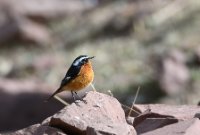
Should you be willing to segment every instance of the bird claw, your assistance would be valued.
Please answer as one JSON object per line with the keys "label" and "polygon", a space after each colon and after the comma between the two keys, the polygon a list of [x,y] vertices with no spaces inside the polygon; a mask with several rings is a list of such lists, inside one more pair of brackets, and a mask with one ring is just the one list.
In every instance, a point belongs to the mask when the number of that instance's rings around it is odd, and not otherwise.
{"label": "bird claw", "polygon": [[80,101],[85,102],[83,103],[87,104],[87,101],[82,99],[74,101],[75,104],[79,106]]}
{"label": "bird claw", "polygon": [[86,105],[87,103],[87,101],[82,99],[82,100]]}

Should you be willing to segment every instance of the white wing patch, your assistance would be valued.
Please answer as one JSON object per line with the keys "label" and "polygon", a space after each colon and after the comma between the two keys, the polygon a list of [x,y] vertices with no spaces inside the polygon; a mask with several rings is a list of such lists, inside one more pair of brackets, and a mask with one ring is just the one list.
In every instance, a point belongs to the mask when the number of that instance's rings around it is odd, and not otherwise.
{"label": "white wing patch", "polygon": [[72,77],[68,77],[66,79],[68,80]]}
{"label": "white wing patch", "polygon": [[83,57],[82,57],[76,60],[73,64],[74,66],[78,66],[78,65],[83,59],[90,58],[86,56],[85,56]]}

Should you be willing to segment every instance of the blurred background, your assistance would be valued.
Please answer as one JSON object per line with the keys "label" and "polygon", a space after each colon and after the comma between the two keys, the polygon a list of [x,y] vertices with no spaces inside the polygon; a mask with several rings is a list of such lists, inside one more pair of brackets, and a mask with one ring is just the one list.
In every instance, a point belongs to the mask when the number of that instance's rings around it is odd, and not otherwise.
{"label": "blurred background", "polygon": [[[0,107],[0,132],[6,132],[16,130],[42,121],[64,107],[63,105],[54,99],[47,103],[43,101],[57,89],[68,68],[76,57],[82,54],[86,54],[90,56],[97,56],[93,60],[95,75],[94,85],[98,91],[108,94],[109,89],[115,97],[122,103],[130,106],[134,99],[136,91],[140,86],[140,91],[135,103],[154,103],[177,104],[199,104],[200,98],[200,45],[200,1],[196,0],[114,0],[17,0],[0,0]],[[64,92],[59,95],[69,102],[71,98],[70,93]],[[87,90],[91,90],[90,87],[79,93],[84,95]]]}

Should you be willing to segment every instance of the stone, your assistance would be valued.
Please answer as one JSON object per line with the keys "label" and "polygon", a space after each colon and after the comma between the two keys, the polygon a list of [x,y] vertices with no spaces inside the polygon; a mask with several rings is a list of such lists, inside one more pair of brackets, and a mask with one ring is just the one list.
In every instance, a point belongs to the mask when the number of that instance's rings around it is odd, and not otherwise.
{"label": "stone", "polygon": [[34,124],[36,125],[33,125],[23,129],[10,133],[7,134],[12,135],[46,135],[44,134],[48,135],[50,134],[53,135],[67,135],[65,134],[61,131],[58,129],[51,127],[38,124]]}
{"label": "stone", "polygon": [[165,126],[168,125],[178,122],[178,119],[174,118],[173,116],[165,115],[160,114],[151,112],[147,112],[145,113],[140,115],[136,117],[135,118],[133,122],[133,126],[134,126],[138,134],[140,134],[154,130]]}
{"label": "stone", "polygon": [[160,134],[165,135],[199,135],[200,131],[200,120],[196,118],[192,118],[194,119],[191,119],[183,121],[173,124],[166,126],[162,128],[160,128],[140,135],[162,135]]}
{"label": "stone", "polygon": [[180,120],[184,120],[193,118],[196,113],[200,111],[200,106],[194,105],[171,105],[159,104],[155,104],[141,105],[137,104],[135,105],[134,106],[135,109],[141,111],[139,112],[144,112],[149,109],[150,109],[152,113],[153,112],[158,113],[164,115],[169,115]]}
{"label": "stone", "polygon": [[92,92],[91,90],[84,99],[87,103],[85,103],[81,101],[77,102],[76,104],[74,103],[66,107],[52,117],[50,121],[49,125],[56,128],[61,129],[66,133],[71,134],[86,134],[87,132],[91,133],[92,132],[101,133],[103,132],[108,134],[121,135],[128,135],[128,134],[132,135],[136,134],[135,130],[134,129],[131,125],[128,125],[125,118],[125,114],[119,102],[113,97],[103,94],[96,92]]}

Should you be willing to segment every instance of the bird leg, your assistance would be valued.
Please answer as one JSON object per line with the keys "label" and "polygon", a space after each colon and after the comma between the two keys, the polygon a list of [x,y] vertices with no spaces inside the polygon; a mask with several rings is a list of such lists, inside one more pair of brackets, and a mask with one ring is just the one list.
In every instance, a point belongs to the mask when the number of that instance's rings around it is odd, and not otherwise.
{"label": "bird leg", "polygon": [[79,99],[85,103],[88,103],[84,100],[82,100],[84,99],[80,97],[77,93],[76,91],[75,93],[76,95]]}
{"label": "bird leg", "polygon": [[92,87],[93,91],[97,91],[96,90],[93,84],[91,82],[90,85]]}
{"label": "bird leg", "polygon": [[84,102],[85,103],[86,103],[85,99],[84,101],[83,98],[80,97],[77,93],[78,92],[75,92],[71,91],[71,92],[74,102],[76,101],[75,96],[76,95],[79,99],[80,100]]}
{"label": "bird leg", "polygon": [[75,100],[75,97],[73,91],[71,91],[72,96],[75,103],[76,98]]}

